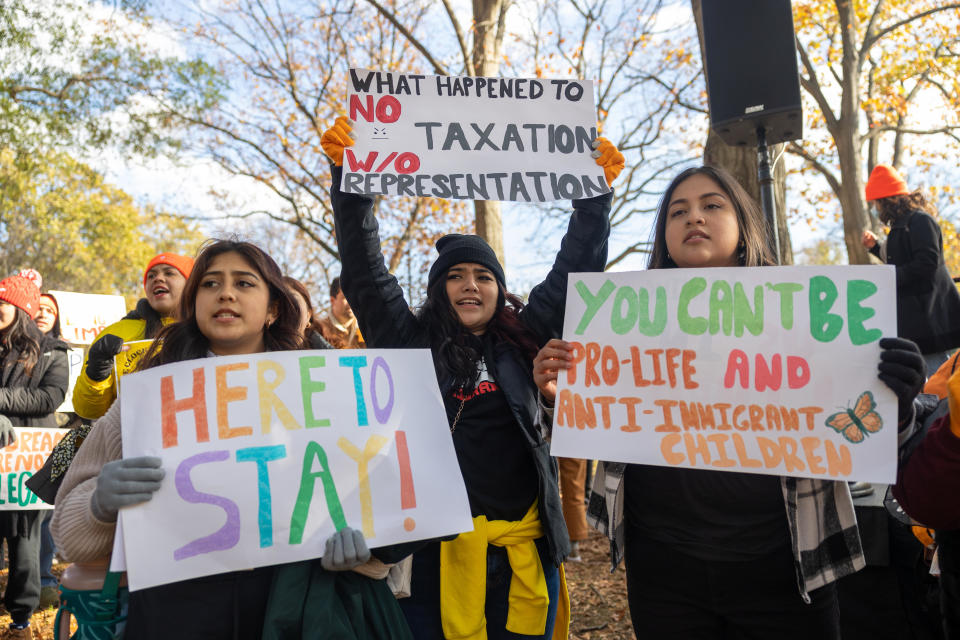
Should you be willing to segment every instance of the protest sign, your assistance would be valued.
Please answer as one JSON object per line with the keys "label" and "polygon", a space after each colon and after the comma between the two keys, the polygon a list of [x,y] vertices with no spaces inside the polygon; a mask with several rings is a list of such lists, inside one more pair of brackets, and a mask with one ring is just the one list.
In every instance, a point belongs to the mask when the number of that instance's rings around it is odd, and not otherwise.
{"label": "protest sign", "polygon": [[62,291],[49,291],[57,300],[62,335],[64,340],[74,345],[91,344],[105,327],[123,318],[126,313],[126,304],[123,296],[111,295],[90,294]]}
{"label": "protest sign", "polygon": [[591,156],[591,142],[597,137],[593,82],[575,80],[420,75],[353,69],[349,71],[348,115],[355,123],[352,135],[356,144],[345,148],[341,189],[344,193],[533,202],[586,198],[609,192],[604,173]]}
{"label": "protest sign", "polygon": [[67,430],[52,428],[15,427],[17,441],[0,450],[0,511],[19,510],[40,510],[53,509],[53,505],[45,503],[25,485],[26,480],[41,468],[57,443],[67,434]]}
{"label": "protest sign", "polygon": [[72,398],[77,379],[81,372],[84,359],[85,351],[83,347],[72,347],[67,351],[68,367],[68,385],[63,403],[57,408],[56,412],[73,412]]}
{"label": "protest sign", "polygon": [[559,376],[552,444],[552,455],[667,466],[893,483],[897,465],[897,405],[895,395],[877,377],[881,337],[896,335],[894,268],[883,266],[803,267],[668,269],[626,273],[570,274],[563,339],[576,343],[576,366]]}
{"label": "protest sign", "polygon": [[217,573],[320,557],[327,537],[347,525],[361,531],[372,547],[472,530],[472,520],[429,350],[353,350],[281,352],[186,361],[124,375],[121,397],[123,456],[159,455],[167,472],[161,488],[149,502],[121,511],[126,562],[131,590]]}
{"label": "protest sign", "polygon": [[122,346],[120,352],[115,355],[114,360],[114,376],[116,377],[118,390],[121,389],[121,380],[125,375],[134,371],[140,363],[140,361],[149,349],[154,340],[135,340],[137,341],[125,342]]}

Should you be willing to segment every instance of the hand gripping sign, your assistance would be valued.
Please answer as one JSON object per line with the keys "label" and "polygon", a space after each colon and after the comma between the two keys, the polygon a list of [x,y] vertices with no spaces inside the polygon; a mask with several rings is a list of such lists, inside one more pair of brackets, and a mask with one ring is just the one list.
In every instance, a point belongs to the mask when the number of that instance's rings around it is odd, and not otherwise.
{"label": "hand gripping sign", "polygon": [[354,146],[344,148],[342,192],[461,199],[537,202],[592,197],[609,191],[602,168],[590,157],[592,141],[597,137],[593,83],[579,80],[434,76],[351,69],[349,75],[348,115],[354,122]]}
{"label": "hand gripping sign", "polygon": [[575,343],[575,366],[559,376],[551,451],[553,455],[655,465],[779,475],[891,483],[895,479],[897,459],[897,404],[895,395],[877,377],[881,337],[896,335],[895,280],[893,267],[853,266],[845,267],[798,267],[671,269],[626,273],[570,274],[563,339]]}
{"label": "hand gripping sign", "polygon": [[124,375],[122,391],[123,456],[161,456],[166,474],[162,487],[149,502],[121,511],[124,551],[132,590],[210,574],[320,557],[327,537],[346,525],[362,531],[370,547],[452,534],[472,529],[472,519],[428,350],[355,350],[282,352],[191,360]]}

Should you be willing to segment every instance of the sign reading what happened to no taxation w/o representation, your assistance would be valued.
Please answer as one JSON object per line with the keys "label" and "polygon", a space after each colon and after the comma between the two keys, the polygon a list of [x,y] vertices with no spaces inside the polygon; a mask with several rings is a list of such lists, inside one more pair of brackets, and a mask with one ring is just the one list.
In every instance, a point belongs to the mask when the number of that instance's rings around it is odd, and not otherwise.
{"label": "sign reading what happened to no taxation w/o representation", "polygon": [[121,390],[123,456],[159,455],[167,472],[160,489],[147,503],[121,510],[124,551],[130,587],[135,590],[205,575],[321,557],[327,537],[346,526],[361,530],[370,547],[453,534],[472,529],[471,514],[428,350],[354,350],[277,352],[186,361],[126,375]]}
{"label": "sign reading what happened to no taxation w/o representation", "polygon": [[895,269],[884,266],[652,269],[645,272],[570,274],[563,339],[575,343],[576,365],[558,379],[551,454],[561,456],[677,467],[891,483],[895,478],[897,459],[897,404],[895,394],[877,377],[881,337],[896,335]]}
{"label": "sign reading what happened to no taxation w/o representation", "polygon": [[577,80],[418,75],[354,69],[349,70],[348,115],[355,123],[352,135],[356,144],[344,149],[341,189],[344,193],[533,202],[586,198],[610,191],[602,171],[591,156],[591,143],[597,135],[593,83]]}

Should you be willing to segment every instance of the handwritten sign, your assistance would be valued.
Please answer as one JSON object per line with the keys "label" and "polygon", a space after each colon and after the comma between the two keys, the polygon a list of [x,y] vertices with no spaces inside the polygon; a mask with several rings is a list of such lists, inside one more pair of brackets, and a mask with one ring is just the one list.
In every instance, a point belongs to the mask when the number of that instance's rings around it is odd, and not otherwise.
{"label": "handwritten sign", "polygon": [[667,466],[890,483],[895,479],[897,456],[897,407],[895,395],[877,377],[880,337],[896,335],[894,269],[886,266],[804,267],[669,269],[627,273],[571,274],[569,282],[563,339],[576,343],[576,365],[558,380],[552,455]]}
{"label": "handwritten sign", "polygon": [[50,291],[57,301],[60,315],[61,332],[64,340],[74,345],[91,344],[106,327],[123,318],[126,313],[126,304],[123,296],[111,295],[90,294],[62,291]]}
{"label": "handwritten sign", "polygon": [[590,156],[592,141],[597,137],[593,83],[576,80],[417,75],[353,69],[349,71],[348,115],[354,122],[354,146],[345,148],[341,189],[344,193],[533,202],[586,198],[610,191],[602,170]]}
{"label": "handwritten sign", "polygon": [[67,351],[68,367],[68,385],[63,403],[57,408],[57,412],[74,412],[72,403],[73,391],[77,380],[82,370],[85,351],[83,347],[72,347]]}
{"label": "handwritten sign", "polygon": [[121,392],[123,456],[159,455],[167,474],[162,487],[148,503],[120,511],[130,588],[134,590],[194,577],[321,556],[326,538],[346,525],[362,531],[370,547],[452,534],[472,529],[471,515],[428,350],[356,350],[283,352],[192,360],[125,375]]}
{"label": "handwritten sign", "polygon": [[114,375],[116,378],[118,391],[121,388],[121,379],[129,373],[133,372],[140,363],[140,361],[149,349],[153,342],[153,339],[124,342],[120,352],[115,357]]}
{"label": "handwritten sign", "polygon": [[45,503],[25,485],[26,480],[41,468],[57,443],[67,434],[67,430],[52,428],[15,427],[17,438],[16,442],[0,450],[0,511],[21,510],[40,510],[53,509],[53,505]]}

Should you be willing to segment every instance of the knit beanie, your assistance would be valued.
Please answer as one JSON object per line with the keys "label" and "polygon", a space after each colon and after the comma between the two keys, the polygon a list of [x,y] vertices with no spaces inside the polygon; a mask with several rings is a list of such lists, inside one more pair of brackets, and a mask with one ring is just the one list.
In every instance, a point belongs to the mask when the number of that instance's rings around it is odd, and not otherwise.
{"label": "knit beanie", "polygon": [[0,283],[0,301],[5,301],[25,311],[31,319],[35,318],[39,310],[40,291],[34,282],[22,276],[16,275],[3,279]]}
{"label": "knit beanie", "polygon": [[144,272],[144,288],[146,285],[147,275],[151,268],[159,264],[169,264],[178,270],[185,278],[189,278],[194,262],[193,258],[170,253],[161,253],[153,258],[148,264]]}
{"label": "knit beanie", "polygon": [[435,245],[439,255],[431,267],[428,276],[428,288],[432,287],[438,279],[442,277],[450,267],[462,263],[472,263],[481,264],[492,272],[501,286],[505,289],[505,278],[503,270],[493,250],[479,235],[448,234],[440,238]]}
{"label": "knit beanie", "polygon": [[865,188],[866,200],[871,201],[892,196],[910,194],[905,181],[896,169],[888,165],[877,164],[871,173]]}

